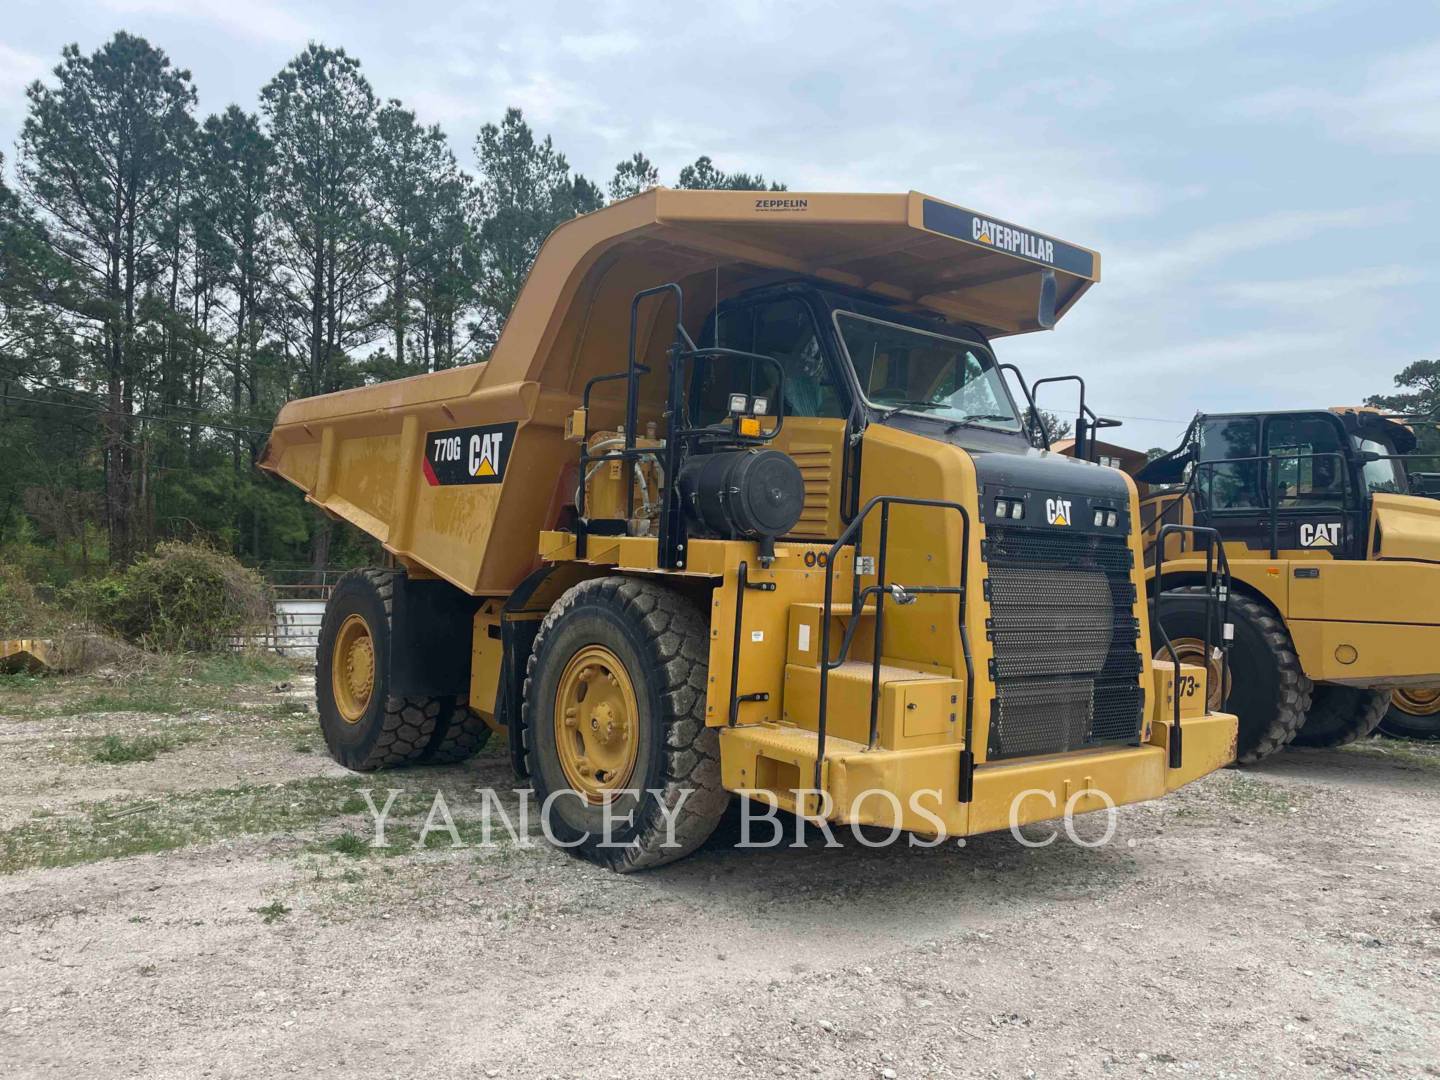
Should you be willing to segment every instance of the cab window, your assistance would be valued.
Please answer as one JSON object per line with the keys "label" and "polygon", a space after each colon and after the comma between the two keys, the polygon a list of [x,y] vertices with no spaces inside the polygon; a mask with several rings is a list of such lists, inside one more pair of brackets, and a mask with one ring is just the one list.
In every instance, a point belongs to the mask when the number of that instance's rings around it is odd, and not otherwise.
{"label": "cab window", "polygon": [[1343,506],[1345,494],[1345,459],[1341,430],[1329,418],[1321,416],[1275,417],[1266,423],[1266,454],[1280,459],[1275,468],[1277,504],[1280,509],[1306,509]]}
{"label": "cab window", "polygon": [[1405,490],[1404,481],[1399,470],[1398,463],[1393,459],[1394,449],[1383,442],[1355,436],[1353,440],[1355,448],[1362,453],[1372,453],[1380,456],[1380,460],[1368,461],[1363,464],[1363,478],[1369,493],[1401,493]]}
{"label": "cab window", "polygon": [[1204,422],[1199,431],[1199,475],[1197,479],[1197,488],[1212,510],[1230,510],[1253,509],[1262,506],[1260,481],[1261,463],[1257,459],[1259,452],[1259,424],[1255,418],[1218,418]]}
{"label": "cab window", "polygon": [[[708,323],[699,342],[702,348],[713,345],[775,357],[783,367],[785,378],[784,416],[845,418],[846,412],[808,307],[798,299],[789,298],[731,308],[720,313],[717,335],[715,322]],[[694,422],[702,425],[718,423],[727,415],[729,394],[740,391],[769,398],[771,414],[778,412],[774,373],[767,366],[725,356],[699,362],[692,402]]]}

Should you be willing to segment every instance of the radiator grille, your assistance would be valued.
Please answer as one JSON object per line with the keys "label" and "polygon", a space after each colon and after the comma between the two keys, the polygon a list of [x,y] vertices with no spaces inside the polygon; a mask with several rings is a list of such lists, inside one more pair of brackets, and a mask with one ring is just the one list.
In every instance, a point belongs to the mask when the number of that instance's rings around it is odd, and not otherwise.
{"label": "radiator grille", "polygon": [[1098,536],[1077,532],[990,526],[986,546],[988,573],[985,589],[991,612],[987,627],[994,654],[991,670],[997,694],[991,722],[988,758],[992,760],[1067,751],[1096,746],[1139,742],[1144,698],[1137,679],[1141,670],[1130,552],[1124,536]]}

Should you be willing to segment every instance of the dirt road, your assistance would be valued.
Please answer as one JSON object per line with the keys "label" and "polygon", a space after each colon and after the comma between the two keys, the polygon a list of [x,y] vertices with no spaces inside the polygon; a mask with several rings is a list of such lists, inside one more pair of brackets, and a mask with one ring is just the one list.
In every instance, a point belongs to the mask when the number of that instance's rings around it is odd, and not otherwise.
{"label": "dirt road", "polygon": [[[387,852],[373,852],[359,782],[328,762],[302,708],[306,685],[275,691],[272,672],[159,713],[91,710],[45,686],[0,698],[0,1076],[122,1077],[380,1076],[385,1077],[798,1077],[1440,1075],[1440,751],[1378,740],[1340,752],[1291,751],[1258,768],[1220,773],[1165,801],[1121,810],[1112,842],[1090,850],[1065,840],[1028,850],[1007,834],[939,848],[735,850],[732,827],[696,856],[658,872],[616,877],[537,844],[476,847],[481,787],[511,788],[503,744],[462,767],[384,775],[368,785],[403,787]],[[413,837],[441,789],[465,844],[456,849],[443,831],[416,850]],[[152,736],[163,749],[133,760],[104,735]]]}

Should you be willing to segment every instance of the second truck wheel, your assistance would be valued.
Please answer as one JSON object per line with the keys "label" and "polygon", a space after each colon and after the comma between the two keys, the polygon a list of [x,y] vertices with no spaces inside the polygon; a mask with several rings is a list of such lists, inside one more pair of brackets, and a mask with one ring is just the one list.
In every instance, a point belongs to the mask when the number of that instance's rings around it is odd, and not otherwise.
{"label": "second truck wheel", "polygon": [[[1312,684],[1302,671],[1288,632],[1266,607],[1251,597],[1232,593],[1228,612],[1236,634],[1229,653],[1230,670],[1228,708],[1239,720],[1237,763],[1252,764],[1278,751],[1291,740],[1304,721],[1310,702]],[[1159,618],[1184,662],[1187,654],[1199,655],[1206,639],[1206,602],[1203,588],[1181,588],[1169,593],[1159,602]],[[1170,659],[1158,632],[1152,635],[1152,647],[1156,660]],[[1211,626],[1208,637],[1212,644],[1221,641],[1221,627]],[[1211,700],[1218,704],[1218,687],[1210,686]]]}

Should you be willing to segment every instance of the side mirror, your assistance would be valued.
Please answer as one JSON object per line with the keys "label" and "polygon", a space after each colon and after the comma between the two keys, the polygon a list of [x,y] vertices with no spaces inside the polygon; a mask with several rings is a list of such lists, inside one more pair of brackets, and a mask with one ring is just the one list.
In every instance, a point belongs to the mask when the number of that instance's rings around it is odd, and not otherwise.
{"label": "side mirror", "polygon": [[1037,313],[1037,322],[1042,329],[1053,329],[1056,322],[1057,283],[1054,271],[1050,269],[1044,269],[1041,276]]}

